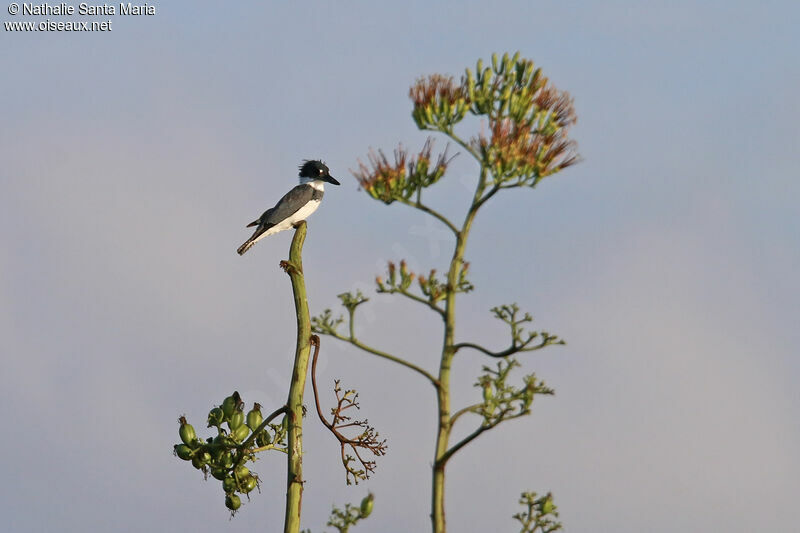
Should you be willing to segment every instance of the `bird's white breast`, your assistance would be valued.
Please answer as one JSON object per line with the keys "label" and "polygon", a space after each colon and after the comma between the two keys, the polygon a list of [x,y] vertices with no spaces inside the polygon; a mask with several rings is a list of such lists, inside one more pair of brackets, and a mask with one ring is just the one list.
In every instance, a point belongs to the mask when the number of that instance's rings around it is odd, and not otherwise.
{"label": "bird's white breast", "polygon": [[290,216],[277,224],[268,230],[259,238],[277,233],[281,231],[289,230],[296,224],[310,216],[319,206],[321,202],[318,200],[312,200]]}
{"label": "bird's white breast", "polygon": [[319,206],[321,202],[320,200],[312,200],[307,203],[287,219],[290,223],[292,225],[300,221],[304,220],[314,212],[316,211]]}

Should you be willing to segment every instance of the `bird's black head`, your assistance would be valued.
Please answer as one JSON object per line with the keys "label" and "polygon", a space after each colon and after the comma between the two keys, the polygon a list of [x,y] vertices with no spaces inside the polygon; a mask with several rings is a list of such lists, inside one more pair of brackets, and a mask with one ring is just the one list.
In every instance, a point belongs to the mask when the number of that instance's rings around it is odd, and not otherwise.
{"label": "bird's black head", "polygon": [[329,174],[329,169],[322,161],[316,160],[304,160],[303,164],[299,168],[299,174],[300,178],[306,178],[310,180],[320,180],[337,185],[341,184]]}

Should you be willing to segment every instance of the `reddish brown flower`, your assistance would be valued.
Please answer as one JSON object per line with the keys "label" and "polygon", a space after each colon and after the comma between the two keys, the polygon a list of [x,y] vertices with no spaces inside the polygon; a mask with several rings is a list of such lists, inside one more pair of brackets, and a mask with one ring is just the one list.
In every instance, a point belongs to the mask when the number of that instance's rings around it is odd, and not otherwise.
{"label": "reddish brown flower", "polygon": [[358,180],[362,188],[372,196],[385,202],[389,203],[400,198],[407,199],[420,187],[426,187],[434,183],[445,173],[449,159],[447,159],[447,150],[437,157],[435,164],[431,164],[433,141],[429,138],[417,156],[409,156],[407,149],[401,144],[394,151],[394,163],[390,162],[385,153],[381,150],[376,151],[371,148],[368,154],[368,164],[358,160],[359,168],[355,171],[350,170]]}
{"label": "reddish brown flower", "polygon": [[452,76],[446,76],[438,74],[434,74],[427,77],[419,78],[409,90],[409,97],[413,100],[415,107],[423,107],[433,104],[437,106],[439,102],[446,101],[451,105],[456,103],[460,99],[466,99],[466,92],[462,86],[455,83]]}

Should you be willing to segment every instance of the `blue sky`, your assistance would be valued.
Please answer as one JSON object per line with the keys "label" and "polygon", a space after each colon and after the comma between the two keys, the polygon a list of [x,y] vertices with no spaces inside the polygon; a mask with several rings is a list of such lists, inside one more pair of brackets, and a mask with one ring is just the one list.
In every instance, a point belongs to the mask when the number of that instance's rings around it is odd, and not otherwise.
{"label": "blue sky", "polygon": [[[570,344],[524,357],[524,367],[545,379],[558,393],[535,403],[533,415],[491,432],[453,461],[448,482],[448,520],[453,531],[516,531],[512,519],[521,490],[553,491],[568,531],[793,531],[800,483],[800,364],[796,355],[800,257],[797,174],[800,114],[799,9],[793,2],[451,2],[272,4],[174,1],[147,17],[114,17],[111,33],[16,33],[0,30],[0,67],[3,73],[0,139],[0,414],[5,422],[0,507],[8,531],[278,530],[282,519],[283,457],[269,457],[257,464],[264,490],[230,522],[219,489],[170,455],[180,413],[200,424],[208,410],[236,387],[248,402],[277,405],[284,400],[294,341],[289,282],[276,264],[287,255],[289,232],[264,240],[242,258],[234,250],[249,234],[243,227],[293,185],[299,160],[321,156],[344,185],[329,188],[323,206],[311,219],[304,258],[312,312],[336,305],[338,292],[370,286],[386,260],[406,257],[415,269],[443,268],[451,247],[421,215],[400,206],[386,207],[362,194],[350,172],[371,148],[420,147],[426,138],[411,121],[407,87],[419,76],[440,71],[458,76],[480,57],[515,49],[538,63],[556,86],[572,93],[580,120],[573,131],[585,161],[536,187],[496,197],[479,216],[467,254],[477,289],[461,301],[459,332],[502,347],[506,332],[489,318],[488,308],[513,301],[533,314],[539,327],[562,335]],[[332,503],[358,502],[368,489],[376,493],[375,514],[358,530],[417,531],[428,529],[429,471],[434,435],[433,394],[413,375],[325,339],[320,380],[338,379],[360,390],[364,413],[390,441],[372,481],[345,488],[335,441],[308,419],[304,526],[321,532]],[[361,336],[433,369],[439,330],[409,305],[375,295],[358,324]],[[460,220],[475,170],[463,153],[429,201]],[[457,361],[455,402],[468,403],[478,393],[471,385],[485,360],[472,354]],[[41,20],[8,15],[4,4],[1,20]]]}

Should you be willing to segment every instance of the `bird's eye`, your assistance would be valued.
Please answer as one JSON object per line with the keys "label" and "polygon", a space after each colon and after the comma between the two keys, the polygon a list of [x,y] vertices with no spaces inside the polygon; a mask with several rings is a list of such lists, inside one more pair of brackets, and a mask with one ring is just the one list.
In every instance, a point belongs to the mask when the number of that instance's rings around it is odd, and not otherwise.
{"label": "bird's eye", "polygon": [[324,170],[322,169],[320,169],[319,172],[320,175],[324,174]]}

